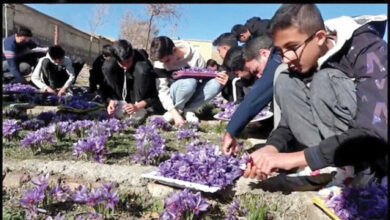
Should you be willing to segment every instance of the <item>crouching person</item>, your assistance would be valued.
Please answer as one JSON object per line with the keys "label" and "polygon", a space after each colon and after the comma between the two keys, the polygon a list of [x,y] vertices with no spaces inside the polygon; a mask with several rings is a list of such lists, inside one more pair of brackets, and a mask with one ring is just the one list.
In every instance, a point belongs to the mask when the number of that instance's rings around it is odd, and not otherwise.
{"label": "crouching person", "polygon": [[56,45],[50,47],[46,56],[39,59],[38,63],[32,74],[32,82],[43,92],[51,93],[60,96],[65,94],[67,89],[71,86],[75,79],[74,72],[71,61],[69,57],[65,56],[65,50],[60,46]]}
{"label": "crouching person", "polygon": [[161,113],[162,107],[158,99],[157,92],[155,85],[155,75],[152,65],[148,59],[147,53],[143,50],[139,50],[133,49],[131,44],[125,40],[119,40],[113,43],[112,57],[104,61],[102,68],[103,76],[104,74],[104,82],[102,86],[102,98],[107,104],[107,111],[110,115],[115,114],[119,117],[126,112],[129,116],[135,114],[135,118],[139,116],[142,118],[146,116],[146,109],[152,113]]}

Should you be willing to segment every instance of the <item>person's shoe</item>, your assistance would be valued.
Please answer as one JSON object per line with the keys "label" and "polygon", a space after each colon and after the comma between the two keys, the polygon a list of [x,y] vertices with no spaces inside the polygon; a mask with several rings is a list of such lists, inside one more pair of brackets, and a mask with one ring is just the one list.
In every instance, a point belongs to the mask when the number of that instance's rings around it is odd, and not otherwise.
{"label": "person's shoe", "polygon": [[199,120],[196,116],[194,112],[191,112],[189,111],[184,113],[186,114],[184,115],[187,122],[194,123],[199,123]]}
{"label": "person's shoe", "polygon": [[173,118],[170,112],[168,112],[168,111],[164,113],[163,118],[165,121],[169,123],[173,121]]}

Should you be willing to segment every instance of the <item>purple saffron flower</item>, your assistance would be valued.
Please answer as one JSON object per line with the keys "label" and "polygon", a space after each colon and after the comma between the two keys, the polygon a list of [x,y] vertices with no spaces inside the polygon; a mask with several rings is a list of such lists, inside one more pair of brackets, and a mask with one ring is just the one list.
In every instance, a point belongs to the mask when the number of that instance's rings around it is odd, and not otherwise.
{"label": "purple saffron flower", "polygon": [[196,130],[192,129],[179,129],[176,134],[176,136],[178,140],[185,139],[196,138],[194,139],[198,138],[198,136]]}
{"label": "purple saffron flower", "polygon": [[159,117],[155,117],[151,118],[151,119],[149,123],[150,126],[155,128],[157,129],[161,129],[166,131],[170,131],[172,127],[169,123],[166,122],[163,118]]}
{"label": "purple saffron flower", "polygon": [[54,187],[53,188],[50,192],[51,195],[59,201],[63,202],[67,201],[66,200],[69,196],[70,191],[70,187],[66,185],[58,185]]}
{"label": "purple saffron flower", "polygon": [[43,191],[47,188],[48,185],[49,173],[45,174],[43,174],[39,175],[38,179],[36,180],[32,179],[31,181],[35,186]]}
{"label": "purple saffron flower", "polygon": [[21,128],[18,121],[13,119],[6,119],[3,123],[3,127],[2,132],[3,130],[3,135],[4,137],[8,137],[15,136],[17,133]]}
{"label": "purple saffron flower", "polygon": [[73,194],[72,198],[74,202],[79,203],[86,203],[88,201],[88,197],[87,190],[86,186],[82,185],[78,187],[78,188]]}
{"label": "purple saffron flower", "polygon": [[25,137],[25,138],[21,140],[21,147],[26,147],[39,144],[43,144],[45,142],[52,142],[54,141],[55,125],[50,125],[47,127],[43,127],[36,131],[28,133]]}
{"label": "purple saffron flower", "polygon": [[25,193],[23,198],[21,200],[20,198],[20,203],[23,207],[28,208],[30,208],[35,205],[44,200],[44,196],[45,198],[44,191],[39,188],[34,188],[32,189],[31,189],[26,192]]}
{"label": "purple saffron flower", "polygon": [[61,213],[59,213],[53,218],[50,216],[47,217],[46,220],[65,220],[66,219],[65,216],[66,218],[65,214],[63,215],[61,215]]}
{"label": "purple saffron flower", "polygon": [[173,193],[169,197],[165,198],[165,209],[160,215],[160,219],[188,219],[189,217],[194,215],[197,216],[202,212],[207,211],[209,204],[201,198],[200,192],[195,194],[191,193],[186,189],[185,190]]}
{"label": "purple saffron flower", "polygon": [[165,139],[164,139],[158,134],[156,129],[152,127],[148,126],[142,126],[138,127],[134,135],[135,141],[136,139],[137,149],[136,153],[131,157],[134,161],[148,164],[152,163],[153,160],[163,154],[165,149]]}
{"label": "purple saffron flower", "polygon": [[102,194],[100,190],[98,190],[92,189],[88,195],[87,201],[87,205],[88,205],[92,207],[96,205],[102,201],[102,197],[101,199]]}
{"label": "purple saffron flower", "polygon": [[240,205],[239,200],[235,199],[234,200],[227,208],[227,212],[225,216],[225,220],[238,220],[240,216],[244,216],[247,212],[247,209],[243,208],[240,208]]}
{"label": "purple saffron flower", "polygon": [[28,93],[34,93],[39,91],[34,87],[30,85],[26,84],[18,83],[13,83],[9,84],[3,84],[3,92],[11,92]]}

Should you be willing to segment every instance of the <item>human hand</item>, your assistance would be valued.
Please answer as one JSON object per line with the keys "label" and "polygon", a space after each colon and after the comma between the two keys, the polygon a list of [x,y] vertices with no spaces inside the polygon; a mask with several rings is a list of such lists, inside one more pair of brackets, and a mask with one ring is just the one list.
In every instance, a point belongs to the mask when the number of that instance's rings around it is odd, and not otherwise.
{"label": "human hand", "polygon": [[112,115],[115,111],[115,101],[113,100],[109,100],[108,106],[107,107],[107,111],[109,115]]}
{"label": "human hand", "polygon": [[228,80],[228,74],[227,76],[226,71],[220,71],[222,72],[217,72],[216,80],[219,81],[217,82],[224,86],[227,84]]}
{"label": "human hand", "polygon": [[45,92],[52,93],[53,94],[57,94],[55,90],[54,91],[51,87],[47,87],[45,90]]}
{"label": "human hand", "polygon": [[138,109],[138,108],[135,104],[129,103],[127,104],[125,104],[124,107],[123,107],[127,114],[131,114],[137,111]]}
{"label": "human hand", "polygon": [[185,121],[178,111],[174,108],[171,110],[170,111],[170,112],[172,116],[173,120],[174,118],[175,126],[181,127],[179,126],[182,126],[185,122]]}
{"label": "human hand", "polygon": [[278,150],[272,145],[267,145],[262,148],[257,150],[250,154],[250,156],[251,162],[247,164],[246,169],[244,173],[244,177],[249,178],[247,177],[252,178],[256,177],[260,179],[265,179],[271,172],[266,173],[261,167],[264,161],[264,160],[268,160],[269,155],[276,154],[278,153]]}
{"label": "human hand", "polygon": [[61,96],[65,94],[66,92],[66,87],[65,89],[64,87],[60,89],[58,93],[58,96]]}
{"label": "human hand", "polygon": [[226,132],[223,138],[222,145],[222,152],[226,155],[232,155],[236,153],[239,149],[239,146],[236,140],[230,133]]}

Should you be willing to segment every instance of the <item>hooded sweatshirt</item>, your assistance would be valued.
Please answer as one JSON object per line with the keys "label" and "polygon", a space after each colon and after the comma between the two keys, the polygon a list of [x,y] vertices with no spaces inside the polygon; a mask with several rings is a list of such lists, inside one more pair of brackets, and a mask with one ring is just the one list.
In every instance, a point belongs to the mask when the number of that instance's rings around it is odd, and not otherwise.
{"label": "hooded sweatshirt", "polygon": [[[338,35],[334,47],[318,60],[318,69],[335,68],[341,70],[348,76],[354,79],[356,84],[357,108],[357,113],[348,130],[339,135],[332,136],[324,139],[316,146],[308,146],[304,151],[305,157],[311,170],[319,169],[327,166],[334,165],[334,158],[336,150],[345,142],[354,138],[368,136],[379,138],[387,142],[388,138],[387,133],[387,71],[387,44],[383,40],[387,19],[386,15],[370,16],[365,15],[357,17],[342,17],[329,20],[325,22],[327,32]],[[290,129],[276,129],[267,140],[267,144],[273,145],[281,152],[287,151],[288,147],[288,142],[293,137]]]}
{"label": "hooded sweatshirt", "polygon": [[[74,70],[72,66],[72,63],[69,57],[65,56],[63,64],[56,64],[52,59],[48,53],[47,53],[45,57],[40,58],[37,65],[34,70],[31,77],[32,82],[43,92],[49,87],[53,89],[62,88],[68,88],[73,82],[75,78]],[[65,81],[64,85],[61,81]]]}

